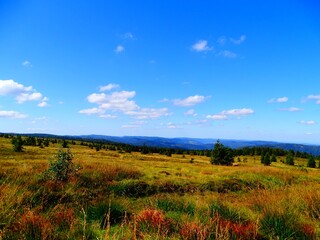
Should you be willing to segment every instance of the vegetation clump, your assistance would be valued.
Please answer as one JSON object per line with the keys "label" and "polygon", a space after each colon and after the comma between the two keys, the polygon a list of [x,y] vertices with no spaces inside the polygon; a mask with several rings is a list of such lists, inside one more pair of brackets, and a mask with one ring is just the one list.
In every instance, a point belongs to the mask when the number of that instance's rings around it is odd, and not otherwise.
{"label": "vegetation clump", "polygon": [[49,167],[45,172],[45,178],[52,180],[57,181],[67,182],[71,177],[75,176],[78,170],[79,170],[79,166],[75,166],[72,160],[73,160],[73,155],[70,150],[64,151],[61,149],[59,149],[57,154],[55,155],[53,159],[49,159]]}

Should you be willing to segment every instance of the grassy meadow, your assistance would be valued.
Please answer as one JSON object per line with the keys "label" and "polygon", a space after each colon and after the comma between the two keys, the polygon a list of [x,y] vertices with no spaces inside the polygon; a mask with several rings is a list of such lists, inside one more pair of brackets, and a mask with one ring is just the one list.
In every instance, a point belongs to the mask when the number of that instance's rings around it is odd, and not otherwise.
{"label": "grassy meadow", "polygon": [[260,156],[236,156],[234,166],[219,166],[211,165],[208,157],[192,155],[176,155],[168,156],[157,154],[126,153],[122,151],[113,151],[102,149],[98,151],[82,145],[78,142],[74,145],[68,144],[73,156],[73,162],[80,167],[76,175],[67,182],[62,182],[45,179],[43,174],[49,165],[48,159],[56,154],[61,147],[59,143],[51,144],[45,148],[25,146],[23,152],[14,152],[10,139],[1,137],[0,142],[0,239],[320,239],[320,169],[307,168],[307,159],[295,159],[295,166],[288,166],[281,162],[286,156],[279,158],[269,166],[265,166],[260,163]]}

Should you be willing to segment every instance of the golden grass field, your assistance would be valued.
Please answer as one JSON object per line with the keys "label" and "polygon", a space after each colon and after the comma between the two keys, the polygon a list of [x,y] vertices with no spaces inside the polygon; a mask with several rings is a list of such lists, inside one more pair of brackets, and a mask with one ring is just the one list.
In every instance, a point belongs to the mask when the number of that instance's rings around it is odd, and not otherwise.
{"label": "golden grass field", "polygon": [[211,165],[208,157],[202,156],[178,155],[174,154],[170,157],[158,154],[125,153],[103,149],[99,151],[79,144],[69,146],[74,156],[73,162],[80,165],[79,173],[66,183],[43,179],[43,173],[48,167],[48,159],[58,153],[61,144],[52,144],[45,148],[25,146],[22,153],[13,152],[11,140],[0,137],[0,239],[320,239],[320,169],[306,168],[307,159],[295,159],[295,166],[289,166],[280,162],[280,158],[269,166],[265,166],[260,163],[260,156],[240,156],[235,158],[235,166],[219,166]]}

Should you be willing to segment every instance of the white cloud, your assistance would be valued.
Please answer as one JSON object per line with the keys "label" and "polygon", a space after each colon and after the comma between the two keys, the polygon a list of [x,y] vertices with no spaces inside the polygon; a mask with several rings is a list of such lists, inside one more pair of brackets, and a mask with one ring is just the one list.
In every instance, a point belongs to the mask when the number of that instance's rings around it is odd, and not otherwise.
{"label": "white cloud", "polygon": [[124,52],[125,50],[124,46],[120,45],[118,45],[115,50],[115,52],[119,54],[120,53]]}
{"label": "white cloud", "polygon": [[240,39],[236,39],[230,38],[230,41],[234,44],[238,44],[236,45],[243,43],[246,39],[246,35],[242,35],[238,38]]}
{"label": "white cloud", "polygon": [[167,108],[162,108],[158,109],[154,108],[142,108],[137,105],[134,100],[129,100],[135,97],[136,93],[135,91],[121,91],[119,92],[113,92],[110,94],[100,93],[96,93],[90,94],[87,98],[88,102],[97,104],[98,107],[80,110],[79,113],[89,115],[97,115],[104,118],[114,118],[117,116],[108,114],[107,111],[118,112],[127,115],[131,116],[137,119],[153,119],[158,118],[162,116],[168,116],[169,112]]}
{"label": "white cloud", "polygon": [[48,105],[48,103],[44,101],[40,101],[42,102],[38,103],[38,106],[41,107],[47,107]]}
{"label": "white cloud", "polygon": [[220,114],[211,115],[207,115],[206,117],[207,119],[218,120],[227,120],[229,115],[234,116],[239,116],[237,117],[249,115],[254,113],[254,110],[253,110],[249,108],[243,108],[241,109],[235,109],[225,110],[219,113]]}
{"label": "white cloud", "polygon": [[197,114],[196,114],[194,109],[191,109],[187,111],[184,113],[184,115],[189,116],[197,116]]}
{"label": "white cloud", "polygon": [[300,124],[309,125],[316,125],[317,123],[317,122],[312,120],[306,121],[303,120],[299,122]]}
{"label": "white cloud", "polygon": [[254,113],[254,110],[253,110],[249,108],[243,108],[241,109],[237,109],[225,110],[220,113],[223,115],[229,115],[240,116],[249,115]]}
{"label": "white cloud", "polygon": [[315,95],[311,94],[313,95],[308,95],[307,98],[307,100],[316,100],[316,104],[320,104],[320,95]]}
{"label": "white cloud", "polygon": [[140,109],[133,111],[128,111],[124,113],[127,115],[128,115],[132,116],[137,119],[155,119],[163,116],[167,116],[171,114],[167,108],[154,109],[156,108],[140,108]]}
{"label": "white cloud", "polygon": [[220,52],[219,55],[226,58],[237,58],[237,54],[231,51],[227,50],[224,50]]}
{"label": "white cloud", "polygon": [[206,117],[207,119],[218,120],[227,120],[228,119],[226,115],[224,114],[217,114],[215,115],[207,115]]}
{"label": "white cloud", "polygon": [[213,50],[213,48],[208,46],[208,41],[206,40],[200,40],[197,42],[193,45],[192,45],[191,49],[198,52],[204,52]]}
{"label": "white cloud", "polygon": [[100,92],[109,91],[116,88],[119,88],[119,85],[117,84],[113,84],[111,83],[105,86],[101,86],[99,89]]}
{"label": "white cloud", "polygon": [[110,119],[114,119],[118,117],[116,115],[106,114],[102,114],[98,116],[101,118]]}
{"label": "white cloud", "polygon": [[296,112],[302,111],[303,109],[295,107],[292,107],[288,108],[284,108],[278,109],[281,111]]}
{"label": "white cloud", "polygon": [[4,118],[19,119],[26,118],[27,116],[27,115],[14,111],[0,111],[0,118]]}
{"label": "white cloud", "polygon": [[32,65],[30,61],[26,60],[22,62],[22,66],[27,67],[32,67]]}
{"label": "white cloud", "polygon": [[188,107],[193,106],[197,104],[201,103],[205,101],[206,97],[199,95],[193,95],[195,96],[190,96],[184,99],[174,99],[173,102],[174,105],[184,107]]}
{"label": "white cloud", "polygon": [[40,101],[44,102],[48,101],[48,98],[44,97],[41,93],[37,92],[32,86],[25,87],[24,85],[18,83],[13,80],[0,80],[0,96],[4,96],[11,95],[15,97],[16,101],[20,104],[21,104],[27,101]]}
{"label": "white cloud", "polygon": [[288,101],[288,97],[284,96],[285,97],[273,98],[269,100],[268,99],[268,103],[276,103],[274,102],[279,103],[284,103]]}
{"label": "white cloud", "polygon": [[88,115],[99,114],[103,114],[105,111],[99,108],[91,108],[89,109],[84,109],[79,111],[79,113]]}

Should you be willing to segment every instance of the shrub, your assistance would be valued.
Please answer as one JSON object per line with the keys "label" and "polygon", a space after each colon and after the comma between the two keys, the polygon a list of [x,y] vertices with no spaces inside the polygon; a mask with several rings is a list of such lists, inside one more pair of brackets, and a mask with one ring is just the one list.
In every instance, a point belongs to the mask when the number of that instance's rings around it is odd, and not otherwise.
{"label": "shrub", "polygon": [[67,182],[70,178],[76,174],[79,169],[79,166],[75,166],[72,161],[73,160],[73,156],[70,150],[66,151],[66,152],[60,149],[59,148],[57,155],[55,155],[53,159],[49,159],[49,167],[45,172],[45,177],[51,180],[58,181]]}

